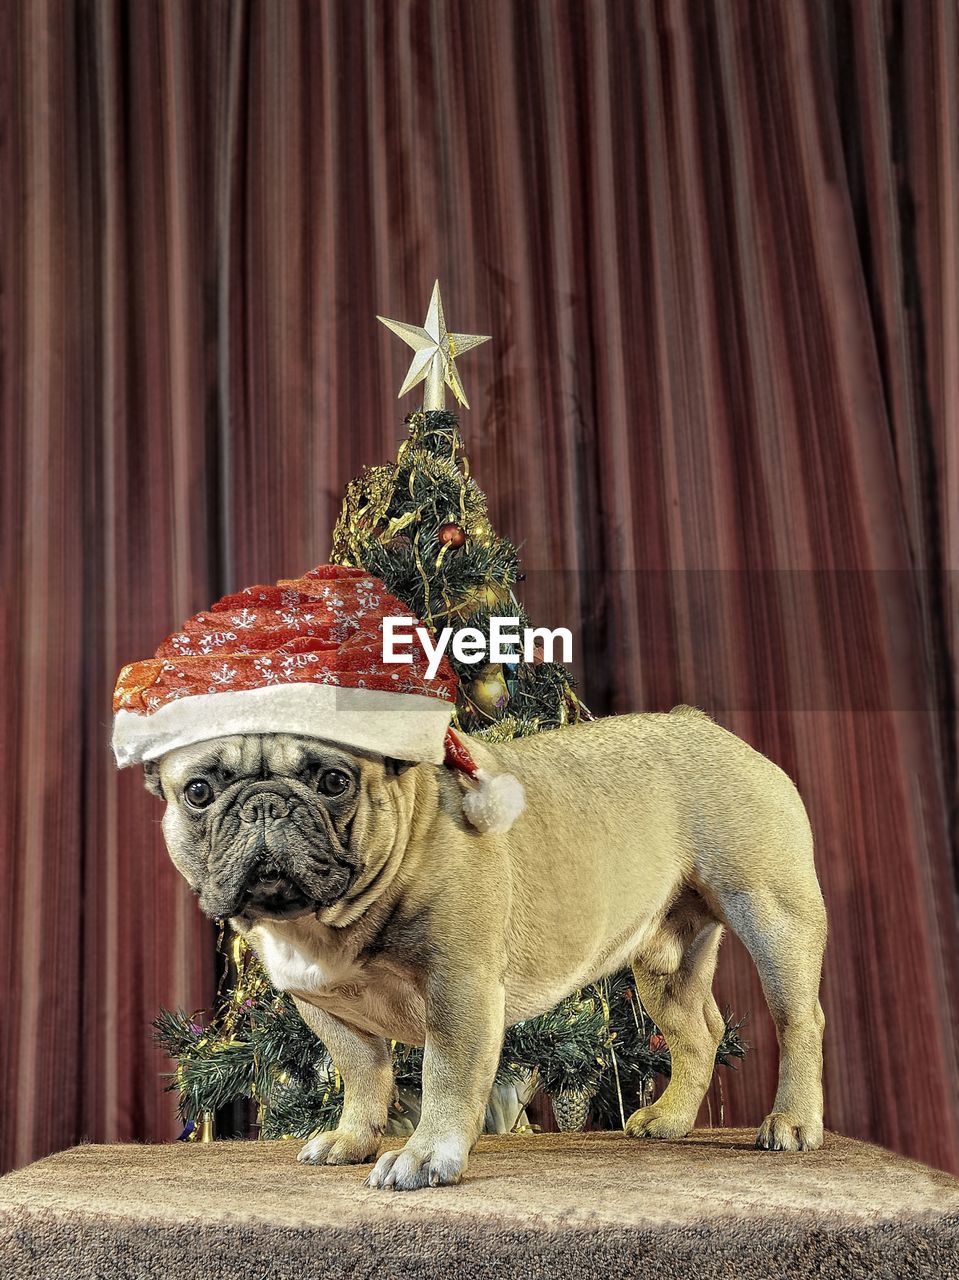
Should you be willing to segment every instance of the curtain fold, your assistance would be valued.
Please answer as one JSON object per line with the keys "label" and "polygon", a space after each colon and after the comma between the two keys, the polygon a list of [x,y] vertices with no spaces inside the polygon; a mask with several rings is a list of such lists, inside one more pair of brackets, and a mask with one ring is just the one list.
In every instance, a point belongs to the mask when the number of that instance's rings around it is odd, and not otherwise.
{"label": "curtain fold", "polygon": [[[0,49],[0,510],[3,829],[0,876],[2,1167],[12,1167],[79,1140],[169,1140],[178,1126],[148,1025],[161,1004],[200,1009],[214,997],[214,934],[164,853],[157,805],[132,772],[116,774],[109,754],[110,694],[117,671],[222,592],[298,573],[325,558],[343,486],[361,467],[393,456],[410,402],[396,403],[407,350],[375,322],[376,313],[419,322],[437,275],[452,328],[494,334],[460,368],[473,408],[460,421],[496,527],[522,546],[525,602],[536,621],[573,628],[582,696],[599,713],[699,704],[794,775],[811,813],[831,926],[825,976],[827,1125],[959,1172],[957,828],[957,575],[959,556],[959,23],[954,4],[853,0],[773,4],[743,0],[363,0],[103,0],[6,5]],[[747,1019],[748,1059],[712,1089],[700,1121],[758,1125],[775,1092],[776,1046],[756,972],[732,937],[723,946],[716,997]]]}

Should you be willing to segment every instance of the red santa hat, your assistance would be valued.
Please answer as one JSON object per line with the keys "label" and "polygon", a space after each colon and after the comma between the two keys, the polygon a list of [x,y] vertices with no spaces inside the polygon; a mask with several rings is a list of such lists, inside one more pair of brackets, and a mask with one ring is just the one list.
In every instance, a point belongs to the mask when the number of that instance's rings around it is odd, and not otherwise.
{"label": "red santa hat", "polygon": [[249,588],[220,600],[209,610],[195,615],[160,645],[153,657],[123,667],[114,694],[113,750],[119,767],[157,759],[176,748],[228,735],[283,732],[317,738],[347,748],[414,762],[445,763],[469,781],[462,806],[468,819],[480,832],[505,832],[525,806],[521,783],[510,775],[492,775],[476,766],[465,739],[450,728],[458,680],[444,656],[434,677],[427,676],[427,655],[413,646],[411,663],[391,664],[383,660],[383,622],[386,617],[409,617],[409,610],[366,571],[340,566],[320,566],[298,579]]}

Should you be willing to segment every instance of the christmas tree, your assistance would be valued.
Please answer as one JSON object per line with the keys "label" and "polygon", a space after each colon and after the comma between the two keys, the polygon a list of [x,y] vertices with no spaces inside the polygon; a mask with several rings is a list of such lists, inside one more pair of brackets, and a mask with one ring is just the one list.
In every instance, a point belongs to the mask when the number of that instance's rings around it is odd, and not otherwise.
{"label": "christmas tree", "polygon": [[[486,636],[493,616],[517,619],[517,631],[532,625],[515,593],[520,567],[515,547],[491,527],[486,498],[472,477],[455,415],[445,409],[445,386],[468,408],[455,357],[486,340],[478,335],[448,334],[437,282],[424,327],[383,320],[416,352],[400,396],[425,380],[424,408],[406,417],[407,434],[393,463],[370,467],[348,485],[333,535],[331,561],[371,572],[429,628],[471,627]],[[328,1055],[287,996],[273,991],[260,965],[238,937],[230,941],[230,990],[221,994],[212,1017],[163,1011],[154,1024],[158,1041],[179,1064],[172,1081],[189,1134],[209,1133],[212,1114],[241,1098],[254,1101],[260,1135],[305,1137],[336,1126],[342,1101],[342,1087]],[[507,1030],[494,1093],[514,1104],[498,1107],[494,1098],[487,1113],[487,1128],[512,1127],[536,1087],[550,1095],[562,1127],[581,1127],[590,1114],[596,1123],[619,1128],[633,1108],[649,1100],[655,1077],[669,1075],[669,1048],[638,1002],[630,973],[624,972],[571,995],[555,1009]],[[528,661],[517,646],[508,661],[476,667],[449,655],[460,682],[453,723],[462,732],[497,742],[546,731],[590,718],[567,669],[536,654]],[[418,1048],[393,1044],[396,1098],[390,1130],[407,1133],[417,1121],[422,1054]],[[744,1055],[738,1027],[726,1016],[726,1032],[716,1055],[721,1064]]]}

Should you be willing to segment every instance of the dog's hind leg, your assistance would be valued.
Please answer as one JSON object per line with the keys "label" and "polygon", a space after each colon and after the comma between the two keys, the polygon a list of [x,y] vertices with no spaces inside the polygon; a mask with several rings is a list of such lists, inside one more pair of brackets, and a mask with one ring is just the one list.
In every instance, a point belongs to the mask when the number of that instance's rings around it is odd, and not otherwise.
{"label": "dog's hind leg", "polygon": [[642,1004],[666,1038],[671,1058],[671,1078],[660,1099],[634,1112],[626,1122],[626,1133],[638,1137],[678,1138],[690,1133],[712,1077],[716,1051],[724,1031],[724,1023],[711,989],[723,927],[715,921],[696,915],[686,917],[680,929],[671,929],[668,916],[663,929],[630,960]]}
{"label": "dog's hind leg", "polygon": [[826,937],[826,917],[820,889],[814,878],[810,882],[791,886],[789,894],[759,889],[721,895],[721,905],[727,923],[742,940],[757,965],[769,1009],[776,1028],[780,1056],[778,1088],[773,1108],[758,1130],[756,1145],[762,1148],[793,1151],[820,1147],[823,1137],[822,1045],[825,1020],[818,996]]}

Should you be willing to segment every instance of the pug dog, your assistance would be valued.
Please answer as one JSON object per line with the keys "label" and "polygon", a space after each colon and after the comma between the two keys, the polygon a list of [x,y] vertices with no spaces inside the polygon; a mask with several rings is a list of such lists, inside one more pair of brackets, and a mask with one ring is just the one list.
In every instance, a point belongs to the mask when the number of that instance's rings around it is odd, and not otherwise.
{"label": "pug dog", "polygon": [[[167,803],[162,826],[171,857],[210,918],[229,918],[326,1047],[345,1084],[340,1124],[305,1143],[299,1161],[331,1164],[373,1162],[367,1186],[401,1190],[459,1182],[481,1129],[506,1026],[542,1013],[585,984],[630,965],[644,1006],[666,1037],[673,1065],[663,1096],[630,1114],[625,1131],[636,1138],[679,1139],[690,1132],[707,1089],[725,1024],[710,990],[724,927],[739,935],[757,965],[781,1049],[778,1092],[756,1138],[758,1147],[792,1152],[818,1147],[823,1139],[821,969],[827,927],[806,810],[792,782],[775,764],[695,709],[679,707],[668,713],[611,717],[493,746],[471,738],[470,751],[482,769],[516,775],[526,790],[526,810],[505,834],[481,834],[463,819],[462,776],[444,767],[351,753],[317,738],[268,734],[224,737],[174,749],[146,767],[147,785]],[[389,1040],[425,1046],[421,1121],[402,1149],[377,1156],[394,1090]]]}

